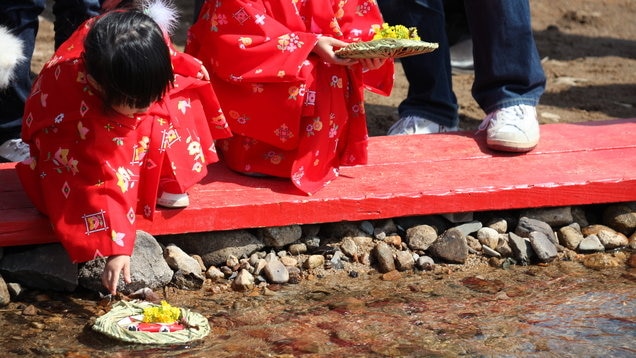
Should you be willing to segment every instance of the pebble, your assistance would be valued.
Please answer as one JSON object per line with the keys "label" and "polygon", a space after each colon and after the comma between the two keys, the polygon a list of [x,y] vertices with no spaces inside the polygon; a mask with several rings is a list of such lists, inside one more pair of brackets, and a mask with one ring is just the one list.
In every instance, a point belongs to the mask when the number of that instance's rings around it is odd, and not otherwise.
{"label": "pebble", "polygon": [[577,247],[579,251],[586,252],[595,252],[604,251],[605,249],[603,245],[599,239],[595,234],[591,234],[593,235],[589,235],[582,240]]}
{"label": "pebble", "polygon": [[396,269],[395,265],[393,252],[389,246],[389,245],[384,242],[379,242],[375,247],[374,251],[376,260],[378,264],[378,268],[381,273],[386,273],[392,271]]}
{"label": "pebble", "polygon": [[497,246],[499,242],[499,237],[500,233],[496,230],[492,228],[488,227],[483,227],[477,231],[477,238],[481,244],[489,248],[494,250]]}
{"label": "pebble", "polygon": [[583,240],[584,238],[583,234],[581,233],[580,229],[577,224],[576,226],[571,225],[565,226],[559,229],[557,233],[558,238],[560,243],[564,246],[572,250],[575,250]]}

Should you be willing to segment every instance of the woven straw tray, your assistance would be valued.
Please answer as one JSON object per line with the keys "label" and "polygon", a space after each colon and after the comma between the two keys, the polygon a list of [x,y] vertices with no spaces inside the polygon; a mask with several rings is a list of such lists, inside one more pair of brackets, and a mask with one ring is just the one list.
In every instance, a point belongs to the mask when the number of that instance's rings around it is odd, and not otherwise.
{"label": "woven straw tray", "polygon": [[386,38],[364,42],[352,43],[347,46],[336,51],[336,55],[342,58],[360,59],[363,58],[398,58],[416,55],[431,52],[438,48],[438,43],[434,43],[408,39],[396,39]]}

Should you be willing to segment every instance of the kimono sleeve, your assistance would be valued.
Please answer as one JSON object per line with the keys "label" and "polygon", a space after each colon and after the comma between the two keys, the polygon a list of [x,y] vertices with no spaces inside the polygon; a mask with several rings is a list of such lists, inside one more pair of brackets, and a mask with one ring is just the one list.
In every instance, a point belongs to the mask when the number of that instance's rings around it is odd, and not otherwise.
{"label": "kimono sleeve", "polygon": [[[317,34],[307,32],[299,16],[291,11],[291,7],[280,6],[276,8],[270,2],[267,7],[260,1],[251,2],[231,0],[217,3],[207,2],[198,21],[190,30],[190,41],[185,51],[203,61],[204,65],[218,77],[227,81],[256,82],[286,82],[299,80],[300,68],[312,51],[318,38]],[[284,25],[279,19],[285,19]]]}

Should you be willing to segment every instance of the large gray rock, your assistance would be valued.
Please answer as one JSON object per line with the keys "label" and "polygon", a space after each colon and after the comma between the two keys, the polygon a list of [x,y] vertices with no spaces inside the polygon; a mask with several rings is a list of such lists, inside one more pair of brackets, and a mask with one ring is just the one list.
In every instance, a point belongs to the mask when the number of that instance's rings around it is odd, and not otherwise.
{"label": "large gray rock", "polygon": [[459,263],[463,264],[467,259],[469,252],[467,242],[461,231],[455,228],[447,229],[429,248],[428,251],[432,255],[452,263]]}
{"label": "large gray rock", "polygon": [[[153,289],[162,287],[170,283],[173,277],[173,272],[166,262],[163,256],[163,249],[151,234],[138,230],[136,237],[134,249],[131,259],[131,284],[126,285],[121,277],[118,284],[117,291],[125,294],[129,294],[146,287]],[[100,258],[88,262],[81,267],[79,274],[79,282],[81,286],[94,291],[107,292],[101,282],[101,275],[105,266],[106,258]]]}
{"label": "large gray rock", "polygon": [[528,239],[519,236],[511,232],[509,235],[509,243],[511,248],[513,252],[513,256],[521,265],[525,266],[531,263],[531,261],[535,256],[534,252],[531,247]]}
{"label": "large gray rock", "polygon": [[574,220],[571,207],[568,206],[564,207],[538,208],[534,208],[523,210],[521,214],[522,217],[526,217],[544,222],[553,227],[558,227],[567,225],[571,224]]}
{"label": "large gray rock", "polygon": [[517,235],[522,237],[529,238],[532,231],[538,231],[544,233],[550,241],[554,244],[558,244],[558,240],[551,226],[547,223],[539,220],[526,217],[521,217],[514,232]]}
{"label": "large gray rock", "polygon": [[165,244],[173,243],[190,254],[195,254],[200,256],[203,260],[206,267],[225,265],[227,258],[231,255],[238,257],[248,257],[253,253],[260,250],[265,247],[264,243],[255,236],[244,230],[227,231],[187,234],[158,237],[159,241]]}
{"label": "large gray rock", "polygon": [[65,249],[58,242],[53,244],[39,245],[20,248],[16,248],[12,250],[5,250],[4,256],[0,264],[0,272],[7,282],[17,282],[22,284],[27,287],[36,289],[72,292],[78,287],[78,271],[77,264],[73,264]]}
{"label": "large gray rock", "polygon": [[277,248],[282,248],[290,244],[295,242],[301,238],[302,234],[302,230],[300,225],[290,225],[288,226],[269,227],[258,229],[259,237],[261,237],[263,242],[266,246]]}
{"label": "large gray rock", "polygon": [[558,254],[557,249],[554,243],[542,232],[534,231],[529,234],[529,238],[531,246],[537,257],[541,262],[549,262],[555,259]]}

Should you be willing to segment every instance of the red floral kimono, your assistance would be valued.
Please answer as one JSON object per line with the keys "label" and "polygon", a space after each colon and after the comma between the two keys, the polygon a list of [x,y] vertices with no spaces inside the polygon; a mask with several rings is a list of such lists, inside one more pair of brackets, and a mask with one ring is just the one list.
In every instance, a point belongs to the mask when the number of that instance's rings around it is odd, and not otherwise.
{"label": "red floral kimono", "polygon": [[82,59],[83,41],[93,20],[89,20],[66,42],[62,45],[43,69],[36,80],[25,108],[22,137],[31,147],[31,157],[16,167],[25,190],[38,209],[49,217],[55,231],[74,262],[84,262],[100,256],[131,255],[136,235],[136,214],[140,213],[148,219],[152,218],[159,189],[164,181],[177,186],[184,192],[207,174],[207,164],[217,160],[213,140],[230,136],[230,132],[210,83],[199,79],[201,64],[190,56],[171,49],[175,78],[175,84],[163,99],[151,105],[148,111],[135,117],[124,116],[106,107],[99,96],[87,82],[84,64]]}
{"label": "red floral kimono", "polygon": [[382,68],[364,73],[360,64],[349,67],[327,64],[311,52],[320,35],[329,36],[351,42],[372,39],[373,28],[381,25],[383,21],[374,0],[322,1],[270,0],[212,0],[205,3],[198,21],[191,27],[186,51],[201,60],[211,73],[212,81],[234,136],[218,142],[222,160],[233,170],[246,173],[257,173],[290,178],[299,189],[310,194],[320,189],[337,176],[339,165],[365,164],[367,156],[366,147],[368,137],[364,107],[364,88],[388,96],[393,86],[393,61],[388,61]]}

